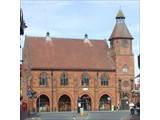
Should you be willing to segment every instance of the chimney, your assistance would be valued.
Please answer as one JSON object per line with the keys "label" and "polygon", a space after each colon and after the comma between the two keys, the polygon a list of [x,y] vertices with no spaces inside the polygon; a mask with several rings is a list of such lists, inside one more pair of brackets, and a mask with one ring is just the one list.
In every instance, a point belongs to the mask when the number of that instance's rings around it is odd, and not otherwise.
{"label": "chimney", "polygon": [[46,36],[45,40],[47,41],[51,41],[50,34],[48,31],[46,34]]}

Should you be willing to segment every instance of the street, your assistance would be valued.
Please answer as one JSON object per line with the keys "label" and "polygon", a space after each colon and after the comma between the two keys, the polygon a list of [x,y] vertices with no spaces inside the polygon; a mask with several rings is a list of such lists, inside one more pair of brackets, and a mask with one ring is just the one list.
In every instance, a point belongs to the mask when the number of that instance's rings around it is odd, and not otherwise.
{"label": "street", "polygon": [[103,112],[85,112],[83,116],[81,116],[75,112],[44,112],[38,113],[31,117],[24,120],[139,120],[141,119],[137,116],[135,116],[131,117],[129,111],[116,111],[112,112],[110,111],[106,112],[107,111]]}

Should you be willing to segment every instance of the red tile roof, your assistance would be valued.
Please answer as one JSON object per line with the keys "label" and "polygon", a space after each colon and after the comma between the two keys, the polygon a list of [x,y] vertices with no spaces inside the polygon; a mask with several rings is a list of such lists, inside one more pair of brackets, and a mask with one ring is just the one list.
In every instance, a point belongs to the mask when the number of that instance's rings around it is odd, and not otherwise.
{"label": "red tile roof", "polygon": [[46,42],[45,37],[32,37],[26,36],[25,41],[25,48],[28,52],[28,56],[30,63],[32,69],[44,68],[45,69],[84,69],[89,70],[87,69],[106,70],[115,70],[115,66],[113,61],[109,54],[109,49],[105,40],[90,40],[92,44],[86,43],[84,43],[83,39],[79,39],[59,38],[54,38],[53,37],[51,41],[47,41]]}

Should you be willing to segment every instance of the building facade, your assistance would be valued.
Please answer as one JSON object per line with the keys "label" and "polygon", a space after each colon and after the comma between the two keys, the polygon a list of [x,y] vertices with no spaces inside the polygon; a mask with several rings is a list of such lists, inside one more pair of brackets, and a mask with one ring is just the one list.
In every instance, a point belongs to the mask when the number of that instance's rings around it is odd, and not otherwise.
{"label": "building facade", "polygon": [[[28,104],[29,111],[35,110],[38,111],[72,111],[77,110],[77,107],[80,106],[84,108],[84,110],[98,111],[99,110],[110,110],[112,105],[116,106],[120,105],[122,109],[128,109],[128,105],[132,100],[132,94],[131,92],[134,86],[134,56],[132,52],[132,40],[133,38],[129,32],[125,23],[125,17],[120,9],[116,17],[116,23],[114,27],[113,31],[109,39],[110,43],[110,48],[105,40],[97,40],[89,39],[87,33],[83,39],[67,38],[51,38],[47,32],[46,37],[37,37],[25,36],[25,43],[23,51],[23,69],[22,78],[23,98]],[[81,105],[77,103],[79,97],[81,101]]]}

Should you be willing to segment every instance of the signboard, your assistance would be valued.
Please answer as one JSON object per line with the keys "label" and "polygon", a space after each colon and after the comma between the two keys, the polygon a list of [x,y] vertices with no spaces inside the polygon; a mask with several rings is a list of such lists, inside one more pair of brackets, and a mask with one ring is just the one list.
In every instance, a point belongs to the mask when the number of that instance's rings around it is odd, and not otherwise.
{"label": "signboard", "polygon": [[87,88],[83,88],[83,91],[87,91],[89,89]]}

